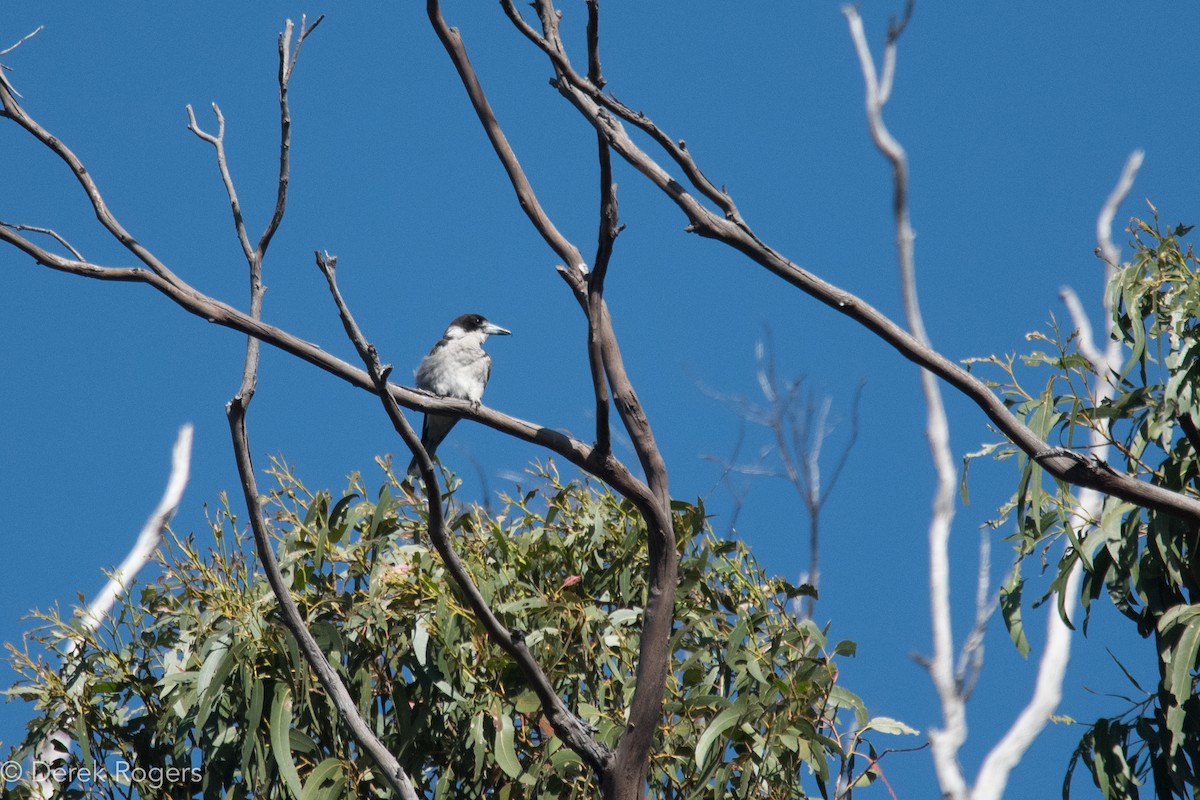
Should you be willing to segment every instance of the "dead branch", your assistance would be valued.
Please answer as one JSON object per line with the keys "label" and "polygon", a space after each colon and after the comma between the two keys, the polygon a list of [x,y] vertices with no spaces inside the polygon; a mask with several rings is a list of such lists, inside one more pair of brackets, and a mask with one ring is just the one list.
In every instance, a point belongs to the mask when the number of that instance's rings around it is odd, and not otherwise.
{"label": "dead branch", "polygon": [[452,544],[445,525],[442,499],[434,465],[421,441],[386,388],[391,366],[382,365],[375,346],[367,341],[345,302],[336,282],[336,257],[317,252],[316,263],[325,277],[343,325],[374,381],[388,418],[417,461],[427,498],[429,536],[450,574],[492,640],[513,658],[538,696],[548,720],[560,738],[599,774],[605,774],[613,754],[593,737],[586,723],[568,709],[552,685],[526,644],[524,632],[506,628],[497,617],[475,584]]}
{"label": "dead branch", "polygon": [[[1048,723],[1061,698],[1063,680],[1070,655],[1072,630],[1069,621],[1074,612],[1083,571],[1082,560],[1076,559],[1063,586],[1058,611],[1048,602],[1046,639],[1033,694],[1009,729],[987,755],[979,771],[972,800],[999,800],[1012,770]],[[1129,193],[1143,156],[1140,150],[1131,154],[1113,191],[1102,206],[1097,223],[1097,241],[1106,264],[1102,286],[1106,288],[1119,265],[1120,252],[1112,242],[1111,224],[1117,208]],[[1099,406],[1116,395],[1123,356],[1122,343],[1110,333],[1113,323],[1105,290],[1102,303],[1105,310],[1105,346],[1102,351],[1094,340],[1080,343],[1080,350],[1102,355],[1102,360],[1094,365],[1098,380],[1095,403]],[[1072,510],[1070,523],[1075,529],[1075,541],[1081,540],[1086,528],[1101,517],[1104,494],[1090,487],[1080,493],[1077,506]],[[1099,420],[1089,434],[1088,448],[1097,459],[1105,459],[1112,440],[1108,420]]]}
{"label": "dead branch", "polygon": [[[651,122],[644,114],[631,110],[574,70],[560,44],[534,30],[518,13],[510,0],[501,1],[514,26],[547,56],[556,71],[555,87],[608,142],[612,149],[680,207],[688,221],[687,230],[733,247],[777,276],[836,311],[850,317],[897,350],[905,358],[937,375],[975,403],[1004,435],[1055,477],[1081,487],[1090,487],[1147,508],[1166,511],[1200,522],[1200,502],[1116,471],[1093,459],[1076,458],[1040,439],[1005,407],[987,384],[922,341],[862,299],[805,270],[759,239],[735,208],[732,199],[704,176],[688,151]],[[722,211],[718,214],[709,209],[631,139],[622,125],[623,120],[645,132],[678,165],[694,188]],[[557,12],[549,0],[537,0],[540,18],[557,19]],[[886,62],[879,88],[890,91],[892,71]]]}
{"label": "dead branch", "polygon": [[[190,472],[193,426],[189,423],[181,426],[172,450],[172,463],[166,487],[159,502],[140,531],[133,547],[96,597],[83,610],[79,623],[84,633],[94,632],[107,619],[118,596],[127,590],[143,567],[150,561],[161,542],[167,526],[178,509]],[[35,767],[31,772],[30,786],[33,797],[42,800],[60,796],[60,787],[55,784],[54,777],[56,770],[68,757],[73,728],[71,724],[74,715],[64,707],[61,727],[45,736],[37,752]],[[67,640],[64,659],[70,663],[83,640],[82,633]],[[84,689],[81,681],[73,684],[72,689]]]}
{"label": "dead branch", "polygon": [[[594,382],[599,377],[594,354],[599,353],[619,417],[632,441],[654,501],[641,508],[648,530],[649,575],[635,687],[629,707],[627,723],[610,768],[599,773],[603,796],[625,800],[640,798],[659,717],[671,658],[669,643],[673,627],[678,555],[675,542],[666,467],[639,399],[626,372],[612,321],[601,294],[602,284],[598,280],[593,289],[578,249],[563,237],[543,211],[492,110],[468,56],[461,35],[444,21],[438,0],[427,0],[427,15],[462,80],[470,100],[528,218],[564,263],[557,271],[569,285],[589,319],[589,351],[592,357]],[[616,208],[609,175],[602,175],[601,230],[600,250],[606,263],[614,236]],[[557,15],[547,6],[539,5],[543,27],[554,40],[552,47],[562,48],[557,36]],[[598,71],[598,23],[594,15],[589,59]],[[599,456],[613,462],[611,455],[596,447]],[[610,146],[611,138],[598,131]],[[600,388],[596,389],[597,402],[602,398]],[[602,146],[602,163],[607,149]]]}
{"label": "dead branch", "polygon": [[16,42],[3,50],[0,50],[0,56],[5,56],[9,54],[42,31],[44,29],[44,25],[39,25],[37,28],[24,36]]}
{"label": "dead branch", "polygon": [[[613,181],[610,149],[603,136],[597,134],[600,196],[598,242],[592,270],[587,282],[588,358],[595,398],[596,428],[596,448],[602,455],[612,451],[609,421],[609,396],[604,374],[601,322],[604,282],[616,238],[624,227],[619,223],[616,185]],[[599,54],[599,0],[588,0],[588,27],[589,79],[598,85],[604,85]]]}
{"label": "dead branch", "polygon": [[85,261],[84,256],[62,236],[52,229],[44,227],[6,222],[0,220],[0,227],[5,227],[10,228],[15,231],[27,231],[41,234],[49,236],[57,241],[71,253],[77,261]]}
{"label": "dead branch", "polygon": [[[280,608],[281,617],[322,686],[334,703],[354,739],[378,766],[384,780],[398,796],[407,800],[418,800],[415,788],[397,760],[362,717],[353,698],[308,629],[279,568],[262,511],[248,442],[246,411],[256,390],[259,359],[259,340],[251,334],[247,340],[241,383],[238,391],[226,406],[237,466],[260,562]],[[289,180],[290,118],[287,101],[287,82],[294,69],[300,45],[313,27],[303,28],[294,52],[288,52],[294,24],[289,19],[279,41],[279,81],[281,112],[281,170],[279,174],[275,210],[256,248],[251,250],[235,189],[225,158],[224,143],[224,118],[214,103],[219,127],[217,136],[201,133],[189,106],[190,130],[216,147],[218,163],[229,196],[239,240],[246,257],[250,279],[250,320],[261,322],[264,287],[262,280],[262,262],[271,238],[283,219]]]}
{"label": "dead branch", "polygon": [[[921,378],[927,413],[926,433],[937,478],[928,537],[930,564],[929,591],[934,653],[926,664],[942,708],[943,728],[929,731],[935,769],[944,797],[963,800],[969,795],[957,754],[966,738],[965,698],[956,679],[954,644],[951,619],[949,539],[956,508],[957,467],[950,448],[948,423],[938,381],[930,371],[922,371]],[[847,6],[842,9],[847,18],[866,86],[866,110],[870,134],[877,149],[889,162],[893,175],[893,211],[897,251],[904,304],[910,331],[921,347],[932,350],[922,319],[915,275],[914,238],[908,210],[908,168],[906,152],[886,127],[882,114],[893,84],[897,39],[905,23],[890,26],[885,49],[883,71],[878,76],[857,9]]]}
{"label": "dead branch", "polygon": [[411,781],[394,756],[378,738],[358,713],[354,700],[308,630],[305,622],[280,571],[261,510],[245,424],[246,398],[236,395],[226,408],[240,478],[259,559],[272,590],[279,602],[281,618],[296,640],[306,660],[324,689],[337,707],[352,736],[379,767],[383,778],[397,795],[405,800],[417,800],[418,795]]}
{"label": "dead branch", "polygon": [[[747,420],[770,431],[781,470],[766,469],[761,458],[756,466],[742,465],[736,469],[744,474],[765,474],[782,478],[789,483],[804,505],[808,519],[809,560],[807,574],[803,579],[817,593],[820,582],[820,518],[823,508],[838,480],[857,438],[859,425],[859,410],[863,385],[859,384],[852,405],[850,434],[827,480],[823,485],[820,465],[821,453],[827,438],[832,431],[828,419],[831,406],[831,398],[825,397],[818,403],[814,392],[809,393],[808,402],[802,406],[804,378],[795,378],[782,381],[778,375],[771,331],[767,328],[765,339],[755,344],[756,379],[766,404],[761,406],[741,397],[734,402],[713,392],[709,394],[732,405],[744,424]],[[802,617],[811,618],[816,597],[807,594],[797,606]]]}

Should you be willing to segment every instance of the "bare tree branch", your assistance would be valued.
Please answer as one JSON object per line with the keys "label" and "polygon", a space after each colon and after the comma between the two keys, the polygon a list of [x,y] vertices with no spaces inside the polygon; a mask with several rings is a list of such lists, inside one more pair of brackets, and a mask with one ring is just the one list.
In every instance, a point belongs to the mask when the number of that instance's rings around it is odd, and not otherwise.
{"label": "bare tree branch", "polygon": [[[565,264],[559,270],[589,318],[589,347],[596,381],[595,352],[599,352],[617,411],[633,443],[654,501],[640,508],[648,528],[649,575],[635,685],[626,725],[610,768],[600,773],[602,792],[606,798],[640,799],[650,752],[657,729],[671,656],[669,642],[673,627],[678,555],[674,534],[666,467],[643,409],[626,372],[609,312],[602,296],[603,264],[600,279],[592,286],[578,249],[564,238],[543,211],[492,110],[467,55],[461,36],[444,21],[438,0],[427,0],[427,15],[456,69],[479,119],[530,221]],[[602,174],[601,230],[600,253],[606,263],[613,239],[616,209],[610,176]],[[549,3],[535,3],[549,48],[564,50],[557,30],[558,14]],[[598,71],[598,6],[593,10],[589,60]],[[597,447],[597,457],[613,462],[612,455]],[[612,138],[598,131],[610,146]],[[602,163],[608,149],[601,146]],[[596,388],[598,404],[602,393]]]}
{"label": "bare tree branch", "polygon": [[[1058,612],[1048,603],[1046,641],[1040,662],[1033,696],[1006,733],[987,755],[978,774],[973,800],[999,800],[1012,770],[1050,719],[1061,698],[1062,685],[1070,653],[1072,631],[1068,621],[1073,615],[1083,571],[1082,560],[1076,559],[1063,586]],[[1137,150],[1129,157],[1116,186],[1105,202],[1098,216],[1097,229],[1098,246],[1106,264],[1103,287],[1107,286],[1119,265],[1120,253],[1113,243],[1111,225],[1117,208],[1127,195],[1143,159],[1143,151]],[[1095,404],[1099,405],[1116,395],[1123,354],[1121,342],[1113,335],[1106,335],[1103,359],[1094,365],[1098,379]],[[1076,541],[1081,540],[1085,529],[1100,517],[1105,498],[1103,492],[1087,487],[1080,493],[1078,505],[1072,512],[1070,524],[1076,529]],[[1097,460],[1105,459],[1111,442],[1108,420],[1098,420],[1089,435],[1089,448]],[[1104,291],[1105,333],[1110,334],[1113,323],[1107,298],[1108,292]],[[1080,351],[1101,352],[1094,340],[1083,341],[1080,329]]]}
{"label": "bare tree branch", "polygon": [[368,342],[353,317],[336,283],[336,257],[316,253],[317,265],[326,278],[344,328],[375,382],[389,420],[417,461],[427,498],[429,536],[450,574],[492,640],[514,659],[539,698],[549,721],[560,738],[600,775],[606,772],[613,753],[596,741],[585,723],[567,708],[527,646],[524,632],[505,627],[497,617],[472,579],[469,572],[454,548],[445,526],[440,490],[434,466],[420,439],[386,389],[390,366],[381,364],[375,346]]}
{"label": "bare tree branch", "polygon": [[[921,379],[927,410],[926,432],[937,477],[928,537],[930,560],[930,607],[934,652],[927,665],[942,708],[943,728],[930,731],[934,765],[944,798],[966,800],[969,789],[958,760],[958,751],[966,737],[965,700],[954,667],[954,643],[951,619],[949,541],[955,510],[957,469],[949,444],[949,428],[939,384],[933,372],[922,370]],[[888,130],[882,116],[894,74],[896,42],[905,23],[891,25],[885,48],[883,81],[879,81],[860,17],[855,8],[846,6],[842,9],[847,19],[866,85],[866,112],[872,140],[891,165],[893,176],[893,210],[902,292],[910,331],[921,347],[932,350],[921,316],[915,275],[914,238],[908,207],[908,168],[906,152]]]}
{"label": "bare tree branch", "polygon": [[[1128,158],[1116,184],[1103,205],[1097,217],[1096,232],[1099,251],[1106,265],[1106,277],[1110,277],[1118,267],[1120,256],[1120,250],[1115,244],[1112,237],[1112,225],[1118,208],[1130,192],[1144,159],[1145,154],[1143,150],[1137,148]],[[1111,310],[1106,295],[1105,304],[1106,313]]]}
{"label": "bare tree branch", "polygon": [[[825,441],[832,431],[828,420],[832,402],[828,396],[818,401],[814,392],[809,393],[808,401],[801,410],[803,379],[791,379],[781,382],[777,374],[772,334],[768,328],[764,342],[757,342],[755,348],[756,378],[767,405],[764,409],[743,403],[743,417],[765,427],[771,432],[785,479],[791,484],[807,510],[809,557],[807,574],[803,580],[817,593],[820,585],[820,518],[824,505],[836,483],[857,438],[858,430],[858,412],[862,390],[861,382],[856,392],[851,413],[851,433],[826,484],[822,485],[820,458]],[[807,594],[799,605],[800,616],[811,619],[816,597]]]}
{"label": "bare tree branch", "polygon": [[[189,423],[181,426],[172,450],[172,464],[164,494],[140,531],[133,547],[119,566],[111,575],[99,594],[84,608],[79,624],[85,634],[97,630],[109,616],[117,597],[128,589],[140,571],[150,560],[160,544],[167,526],[177,510],[189,478],[194,427]],[[44,800],[59,796],[59,788],[53,780],[54,774],[48,767],[59,765],[67,758],[72,738],[70,710],[62,708],[63,720],[60,728],[46,736],[36,754],[34,768],[30,770],[30,786],[33,797]],[[66,642],[65,660],[70,661],[80,646],[82,635]],[[83,683],[77,680],[71,691],[82,691]]]}
{"label": "bare tree branch", "polygon": [[316,677],[339,711],[352,736],[379,767],[382,777],[397,795],[405,800],[417,800],[418,795],[411,781],[395,757],[383,744],[358,713],[355,702],[307,628],[306,623],[280,571],[261,509],[253,465],[250,456],[245,421],[246,402],[250,399],[239,394],[230,401],[226,408],[239,473],[258,555],[264,572],[279,603],[282,620],[295,639]]}
{"label": "bare tree branch", "polygon": [[[726,219],[742,227],[748,232],[732,199],[723,188],[719,188],[704,175],[682,141],[675,142],[642,113],[631,110],[612,96],[602,92],[603,85],[582,79],[573,69],[561,45],[540,34],[523,19],[511,0],[501,0],[502,7],[519,31],[548,55],[558,74],[560,82],[564,79],[572,86],[586,94],[598,110],[602,109],[632,124],[647,134],[670,156],[696,188],[719,208]],[[558,18],[552,3],[539,0],[534,5],[543,21]],[[630,161],[632,165],[644,172],[651,166],[646,163],[640,164]],[[666,172],[653,170],[665,177]],[[601,134],[612,140],[602,129]]]}
{"label": "bare tree branch", "polygon": [[279,158],[280,164],[275,209],[260,238],[256,249],[257,257],[261,260],[281,222],[285,211],[290,183],[291,119],[288,95],[290,79],[295,69],[302,45],[325,17],[321,14],[311,25],[306,25],[306,17],[302,16],[299,35],[293,49],[290,44],[294,28],[291,19],[287,20],[284,31],[278,38],[279,66],[278,77],[281,137]]}
{"label": "bare tree branch", "polygon": [[190,475],[190,463],[194,429],[188,422],[180,428],[172,450],[172,464],[166,488],[158,504],[139,533],[135,545],[110,578],[100,593],[88,606],[80,622],[85,630],[94,631],[109,614],[117,597],[128,588],[138,573],[151,558],[161,542],[165,531],[171,519],[177,511]]}
{"label": "bare tree branch", "polygon": [[1074,290],[1070,287],[1065,286],[1060,289],[1060,297],[1066,307],[1078,333],[1077,345],[1079,353],[1086,359],[1093,373],[1099,375],[1104,363],[1104,354],[1096,348],[1091,322],[1087,313]]}
{"label": "bare tree branch", "polygon": [[[262,302],[266,289],[262,281],[262,263],[268,247],[284,216],[290,179],[291,119],[288,98],[289,80],[295,69],[301,46],[306,38],[323,19],[323,14],[310,26],[306,26],[306,18],[302,17],[300,34],[294,48],[290,47],[295,24],[289,18],[278,40],[279,64],[278,79],[280,114],[280,169],[278,177],[274,210],[256,246],[251,245],[237,193],[229,168],[225,148],[225,119],[218,105],[213,102],[212,107],[218,123],[217,135],[208,134],[200,129],[190,103],[186,108],[189,121],[188,129],[215,148],[218,166],[229,200],[237,236],[249,268],[250,288],[250,318],[261,321]],[[254,392],[259,352],[259,341],[252,336],[248,340],[242,384],[239,394],[245,397],[247,403]]]}
{"label": "bare tree branch", "polygon": [[213,102],[212,109],[217,121],[217,131],[215,135],[203,131],[199,126],[191,104],[186,104],[186,112],[189,120],[188,129],[202,140],[212,145],[216,152],[217,164],[230,204],[237,237],[247,261],[254,260],[254,249],[249,240],[241,207],[229,168],[224,144],[225,138],[225,118],[218,104]]}
{"label": "bare tree branch", "polygon": [[[590,372],[595,395],[596,425],[596,448],[602,455],[611,451],[608,387],[604,375],[601,322],[604,283],[615,240],[623,228],[619,223],[616,185],[613,181],[610,149],[603,136],[597,133],[600,196],[598,244],[592,271],[588,277],[587,288],[588,352]],[[604,85],[599,54],[599,0],[587,0],[588,24],[589,80],[598,85]]]}
{"label": "bare tree branch", "polygon": [[[354,739],[378,766],[384,780],[398,796],[406,800],[418,800],[415,788],[396,758],[384,745],[361,715],[353,698],[311,633],[281,573],[262,511],[249,446],[245,412],[256,390],[259,359],[259,340],[252,333],[247,340],[241,383],[238,391],[226,406],[237,466],[260,563],[280,607],[281,617],[298,644],[308,664],[331,699]],[[242,244],[250,276],[250,321],[261,323],[263,294],[262,263],[271,238],[281,222],[285,208],[289,180],[290,118],[287,102],[287,82],[294,69],[300,45],[313,27],[303,28],[294,52],[288,53],[294,24],[289,19],[279,41],[279,82],[281,113],[281,165],[274,213],[256,248],[251,250],[236,193],[224,155],[224,118],[214,103],[219,127],[217,136],[201,133],[189,105],[190,130],[216,147],[219,168],[229,196],[239,240]]]}
{"label": "bare tree branch", "polygon": [[0,227],[6,227],[16,231],[28,231],[45,235],[52,237],[67,249],[74,257],[78,261],[85,261],[84,256],[62,236],[52,229],[43,227],[13,223],[9,223],[4,221],[0,221]]}
{"label": "bare tree branch", "polygon": [[[39,33],[44,29],[44,25],[39,25],[36,29],[23,37],[15,43],[0,52],[0,58],[11,53]],[[0,63],[0,86],[6,90],[19,97],[20,95],[12,86],[7,79],[4,72],[11,69],[7,65]],[[6,109],[0,111],[0,116],[8,116]]]}
{"label": "bare tree branch", "polygon": [[[1104,262],[1106,285],[1118,266],[1120,251],[1112,240],[1112,225],[1118,207],[1131,190],[1136,175],[1144,159],[1144,151],[1139,149],[1134,151],[1129,157],[1116,184],[1098,214],[1096,227],[1097,253]],[[1078,333],[1077,345],[1080,353],[1086,358],[1093,373],[1101,376],[1106,364],[1106,354],[1098,349],[1093,334],[1091,322],[1077,295],[1071,287],[1064,286],[1060,291],[1060,296],[1066,306]],[[1111,314],[1111,299],[1106,291],[1103,300],[1103,312],[1106,321]]]}
{"label": "bare tree branch", "polygon": [[0,51],[0,57],[8,55],[27,41],[31,39],[44,29],[44,25],[39,25],[37,28],[24,36],[14,44]]}
{"label": "bare tree branch", "polygon": [[[688,220],[687,230],[735,248],[782,279],[867,328],[909,360],[939,376],[975,403],[1006,437],[1057,478],[1081,486],[1093,488],[1144,507],[1171,512],[1193,520],[1200,520],[1200,502],[1109,468],[1106,464],[1048,444],[1015,417],[984,382],[922,341],[863,300],[801,268],[758,238],[738,213],[730,198],[700,173],[689,152],[652,124],[644,114],[632,111],[573,70],[562,49],[532,29],[513,7],[511,0],[502,0],[502,5],[517,29],[547,55],[556,70],[555,86],[606,139],[611,148],[676,203]],[[622,125],[622,119],[646,132],[677,163],[700,193],[718,205],[725,213],[715,215],[633,141]],[[539,4],[554,9],[546,0],[539,0]]]}
{"label": "bare tree branch", "polygon": [[980,532],[978,567],[977,572],[974,625],[963,641],[959,654],[955,675],[956,686],[965,703],[970,698],[983,667],[984,647],[987,626],[999,604],[998,596],[990,590],[991,544],[988,532],[985,527]]}
{"label": "bare tree branch", "polygon": [[471,64],[458,29],[450,27],[443,18],[438,0],[427,0],[427,14],[435,31],[454,64],[483,127],[517,194],[518,202],[536,229],[568,268],[585,272],[586,268],[579,250],[559,232],[541,206],[493,112]]}

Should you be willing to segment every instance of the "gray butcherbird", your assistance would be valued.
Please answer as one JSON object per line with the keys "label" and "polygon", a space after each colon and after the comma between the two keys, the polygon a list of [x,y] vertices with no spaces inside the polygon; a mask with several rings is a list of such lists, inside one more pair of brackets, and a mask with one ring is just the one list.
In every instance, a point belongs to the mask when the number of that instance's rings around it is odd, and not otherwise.
{"label": "gray butcherbird", "polygon": [[[491,372],[491,357],[481,348],[489,335],[511,335],[510,331],[490,322],[480,314],[468,313],[455,318],[446,329],[442,337],[424,358],[415,372],[416,387],[437,396],[461,399],[476,403],[480,401]],[[426,413],[423,424],[421,443],[432,459],[438,446],[458,421],[457,417]],[[419,471],[415,457],[407,468],[408,477],[415,477]]]}

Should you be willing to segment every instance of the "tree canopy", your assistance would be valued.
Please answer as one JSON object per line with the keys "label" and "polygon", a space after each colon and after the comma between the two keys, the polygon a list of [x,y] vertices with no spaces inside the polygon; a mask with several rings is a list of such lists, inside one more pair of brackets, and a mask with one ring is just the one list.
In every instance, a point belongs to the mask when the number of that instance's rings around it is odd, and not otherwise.
{"label": "tree canopy", "polygon": [[[386,790],[343,726],[336,708],[312,678],[292,636],[276,617],[271,589],[245,551],[246,537],[235,513],[222,501],[205,536],[176,537],[160,556],[162,575],[127,595],[112,620],[58,665],[21,654],[21,695],[40,709],[19,757],[33,753],[67,707],[79,721],[80,747],[67,768],[85,776],[107,769],[110,781],[68,783],[65,796],[154,796],[162,777],[204,764],[176,788],[207,797],[318,798],[367,797]],[[434,797],[554,798],[600,796],[584,764],[552,734],[536,698],[506,655],[490,642],[424,539],[425,512],[391,475],[371,496],[357,474],[344,493],[310,492],[282,461],[275,464],[276,487],[268,495],[280,565],[314,635],[352,692],[360,711],[409,772],[431,785]],[[861,738],[869,729],[898,733],[904,726],[887,719],[869,720],[858,697],[839,683],[835,656],[853,654],[853,642],[827,642],[827,631],[794,615],[793,603],[805,591],[764,573],[742,543],[714,538],[698,505],[675,503],[675,520],[681,556],[672,670],[648,782],[654,796],[801,798],[844,766],[861,782],[873,780],[874,752]],[[604,742],[615,743],[625,716],[636,665],[639,609],[614,601],[645,594],[645,534],[635,508],[606,491],[576,482],[563,484],[549,465],[491,515],[477,506],[456,513],[452,525],[460,554],[497,612],[523,635],[562,693]],[[46,614],[32,640],[56,653],[80,635],[72,620]],[[117,764],[138,764],[143,773],[126,784]]]}

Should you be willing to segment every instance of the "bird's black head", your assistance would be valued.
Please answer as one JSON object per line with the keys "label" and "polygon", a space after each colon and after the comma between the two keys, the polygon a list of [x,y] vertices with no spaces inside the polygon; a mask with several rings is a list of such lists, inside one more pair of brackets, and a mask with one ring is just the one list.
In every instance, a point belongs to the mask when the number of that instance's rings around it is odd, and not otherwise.
{"label": "bird's black head", "polygon": [[459,316],[450,323],[450,326],[455,326],[467,331],[479,330],[487,324],[487,320],[483,315],[476,313],[467,313]]}
{"label": "bird's black head", "polygon": [[459,335],[479,332],[485,335],[511,335],[510,331],[488,321],[483,315],[476,313],[467,313],[461,315],[453,320],[448,327],[446,333],[447,338],[454,338],[457,332],[462,331]]}

